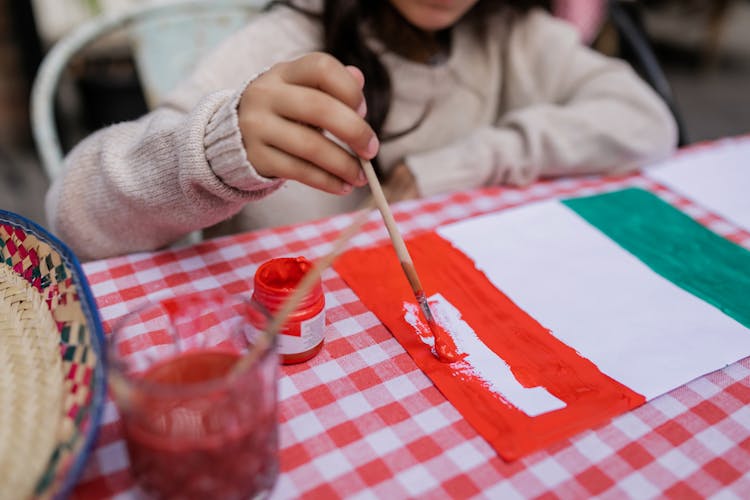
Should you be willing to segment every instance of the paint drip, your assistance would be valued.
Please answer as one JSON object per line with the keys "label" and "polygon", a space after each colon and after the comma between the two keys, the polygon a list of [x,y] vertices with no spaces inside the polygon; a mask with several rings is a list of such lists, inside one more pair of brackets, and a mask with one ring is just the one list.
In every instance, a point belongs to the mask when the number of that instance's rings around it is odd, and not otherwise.
{"label": "paint drip", "polygon": [[440,362],[451,363],[457,361],[459,357],[456,351],[455,345],[451,336],[441,325],[437,324],[435,320],[423,290],[419,290],[415,295],[417,301],[424,316],[433,338],[434,354]]}

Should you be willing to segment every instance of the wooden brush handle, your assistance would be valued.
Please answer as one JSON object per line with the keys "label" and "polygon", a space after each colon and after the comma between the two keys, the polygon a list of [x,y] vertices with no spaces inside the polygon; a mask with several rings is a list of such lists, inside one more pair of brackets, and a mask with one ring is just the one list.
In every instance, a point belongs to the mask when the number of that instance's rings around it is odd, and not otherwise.
{"label": "wooden brush handle", "polygon": [[403,269],[412,288],[415,293],[422,291],[422,287],[414,266],[412,259],[405,244],[404,240],[399,230],[378,178],[370,161],[361,159],[362,168],[366,176],[372,192],[374,202],[381,214],[395,250]]}

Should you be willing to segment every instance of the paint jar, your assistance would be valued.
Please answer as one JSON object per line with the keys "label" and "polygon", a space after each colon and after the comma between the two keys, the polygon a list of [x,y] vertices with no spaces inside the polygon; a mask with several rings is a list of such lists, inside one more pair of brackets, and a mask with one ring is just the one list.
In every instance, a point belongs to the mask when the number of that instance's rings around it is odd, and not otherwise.
{"label": "paint jar", "polygon": [[[325,300],[320,279],[318,279],[288,318],[280,330],[277,340],[277,350],[283,364],[292,364],[307,361],[316,355],[322,347],[324,339],[325,321]],[[275,314],[293,292],[303,277],[312,267],[312,263],[303,257],[294,258],[276,258],[262,264],[255,273],[252,300],[264,306],[271,314]]]}

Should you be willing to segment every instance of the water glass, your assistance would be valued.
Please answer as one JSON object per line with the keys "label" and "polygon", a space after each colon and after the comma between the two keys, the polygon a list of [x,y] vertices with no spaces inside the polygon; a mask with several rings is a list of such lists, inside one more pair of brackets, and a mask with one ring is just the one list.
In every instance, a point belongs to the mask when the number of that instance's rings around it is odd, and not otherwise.
{"label": "water glass", "polygon": [[157,498],[203,498],[242,499],[263,497],[271,490],[278,473],[278,426],[276,413],[278,362],[273,340],[259,325],[263,325],[265,317],[252,302],[218,292],[208,292],[151,303],[128,315],[115,326],[110,341],[110,387],[121,417],[133,476],[143,494]]}

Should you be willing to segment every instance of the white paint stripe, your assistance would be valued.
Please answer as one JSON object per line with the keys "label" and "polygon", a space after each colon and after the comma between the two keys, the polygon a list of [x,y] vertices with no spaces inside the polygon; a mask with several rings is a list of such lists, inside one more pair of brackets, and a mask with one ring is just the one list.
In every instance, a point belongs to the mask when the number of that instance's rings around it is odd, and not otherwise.
{"label": "white paint stripe", "polygon": [[[459,310],[439,294],[429,297],[430,307],[437,323],[449,333],[453,339],[458,354],[467,354],[464,358],[451,364],[454,376],[476,378],[482,382],[488,390],[494,393],[510,404],[532,417],[565,407],[565,403],[549,393],[545,388],[539,387],[527,388],[520,384],[511,371],[507,363],[484,344],[469,325],[462,319]],[[434,348],[434,340],[427,326],[421,321],[416,304],[404,303],[405,319],[417,332],[424,343]]]}

